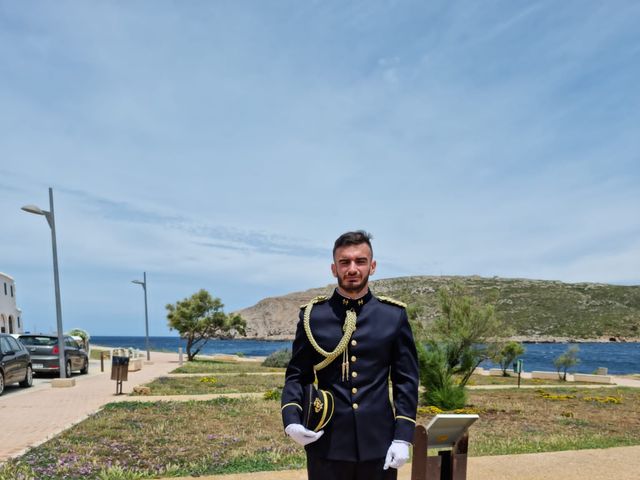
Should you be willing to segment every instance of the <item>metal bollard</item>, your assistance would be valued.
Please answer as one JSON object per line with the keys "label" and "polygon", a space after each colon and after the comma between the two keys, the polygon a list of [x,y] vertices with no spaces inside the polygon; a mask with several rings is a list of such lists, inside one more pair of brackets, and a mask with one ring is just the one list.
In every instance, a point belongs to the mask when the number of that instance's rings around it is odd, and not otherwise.
{"label": "metal bollard", "polygon": [[104,372],[104,359],[108,352],[102,351],[100,353],[100,360],[101,368],[101,372]]}
{"label": "metal bollard", "polygon": [[183,356],[182,347],[179,347],[178,349],[179,361],[179,365],[182,366],[183,364]]}

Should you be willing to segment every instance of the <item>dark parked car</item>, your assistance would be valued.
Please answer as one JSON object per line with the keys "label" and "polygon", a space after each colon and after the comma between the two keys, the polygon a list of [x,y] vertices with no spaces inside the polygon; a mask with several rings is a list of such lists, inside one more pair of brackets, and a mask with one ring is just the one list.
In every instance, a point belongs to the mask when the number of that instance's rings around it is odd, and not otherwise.
{"label": "dark parked car", "polygon": [[[25,334],[19,336],[19,340],[25,345],[31,356],[33,372],[37,373],[59,373],[59,356],[58,337],[55,335]],[[81,374],[87,374],[89,363],[87,352],[71,337],[65,334],[64,338],[65,344],[65,367],[66,377],[71,377],[72,371],[80,371]]]}
{"label": "dark parked car", "polygon": [[19,383],[21,387],[31,387],[33,379],[31,360],[29,353],[23,345],[9,334],[0,334],[0,394],[1,396],[6,385],[14,383]]}

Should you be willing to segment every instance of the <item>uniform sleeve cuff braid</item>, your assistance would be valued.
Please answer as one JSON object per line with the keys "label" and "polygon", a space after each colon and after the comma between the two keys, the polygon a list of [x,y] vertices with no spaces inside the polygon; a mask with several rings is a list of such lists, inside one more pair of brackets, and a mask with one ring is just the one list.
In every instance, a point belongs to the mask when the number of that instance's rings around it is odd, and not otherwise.
{"label": "uniform sleeve cuff braid", "polygon": [[397,418],[395,419],[400,420],[400,419],[405,420],[411,422],[415,425],[416,424],[416,420],[409,417],[399,415],[395,417]]}
{"label": "uniform sleeve cuff braid", "polygon": [[394,440],[402,440],[409,443],[413,442],[416,421],[410,417],[398,416],[396,418],[395,427]]}

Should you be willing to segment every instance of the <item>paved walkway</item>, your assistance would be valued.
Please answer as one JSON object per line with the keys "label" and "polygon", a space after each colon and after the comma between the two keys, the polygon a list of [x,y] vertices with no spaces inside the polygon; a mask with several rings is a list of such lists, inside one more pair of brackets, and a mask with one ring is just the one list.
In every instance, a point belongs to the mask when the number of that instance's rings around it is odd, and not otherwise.
{"label": "paved walkway", "polygon": [[[593,450],[587,450],[515,455],[476,457],[468,458],[467,480],[594,480],[599,479],[636,480],[640,479],[640,446]],[[305,470],[290,470],[275,472],[261,472],[250,474],[242,474],[220,475],[199,477],[199,480],[307,480]],[[410,464],[399,470],[398,480],[410,480],[411,472]],[[193,480],[193,477],[183,477],[179,479],[174,478],[169,480]]]}
{"label": "paved walkway", "polygon": [[[74,375],[76,386],[68,388],[53,388],[47,383],[28,389],[9,389],[0,399],[0,417],[2,421],[2,441],[0,445],[0,462],[19,455],[29,448],[40,444],[99,410],[104,404],[115,401],[127,401],[184,400],[216,398],[222,395],[205,395],[158,397],[150,396],[133,397],[115,395],[115,382],[110,379],[110,365],[105,365],[105,373],[99,373],[99,364],[92,362],[90,374],[85,376]],[[489,457],[473,457],[469,459],[468,480],[541,480],[561,478],[565,480],[587,480],[612,477],[618,480],[640,480],[640,446],[607,449]],[[129,372],[129,380],[123,384],[123,393],[130,393],[134,387],[166,374],[178,366],[178,354],[152,352],[152,364],[145,364],[139,372]],[[199,477],[203,480],[307,480],[304,470]],[[640,380],[616,377],[618,385],[640,387]],[[409,480],[411,468],[407,466],[400,471],[399,480]],[[235,393],[228,396],[242,396]]]}

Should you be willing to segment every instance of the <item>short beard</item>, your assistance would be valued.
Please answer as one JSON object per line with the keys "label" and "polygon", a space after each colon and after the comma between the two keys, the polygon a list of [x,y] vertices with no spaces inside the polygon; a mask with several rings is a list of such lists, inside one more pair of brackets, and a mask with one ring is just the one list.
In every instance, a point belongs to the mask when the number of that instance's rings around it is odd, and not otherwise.
{"label": "short beard", "polygon": [[342,291],[346,292],[344,293],[355,294],[360,292],[367,287],[369,275],[365,276],[360,283],[354,286],[348,286],[343,283],[341,278],[338,278],[338,285]]}

